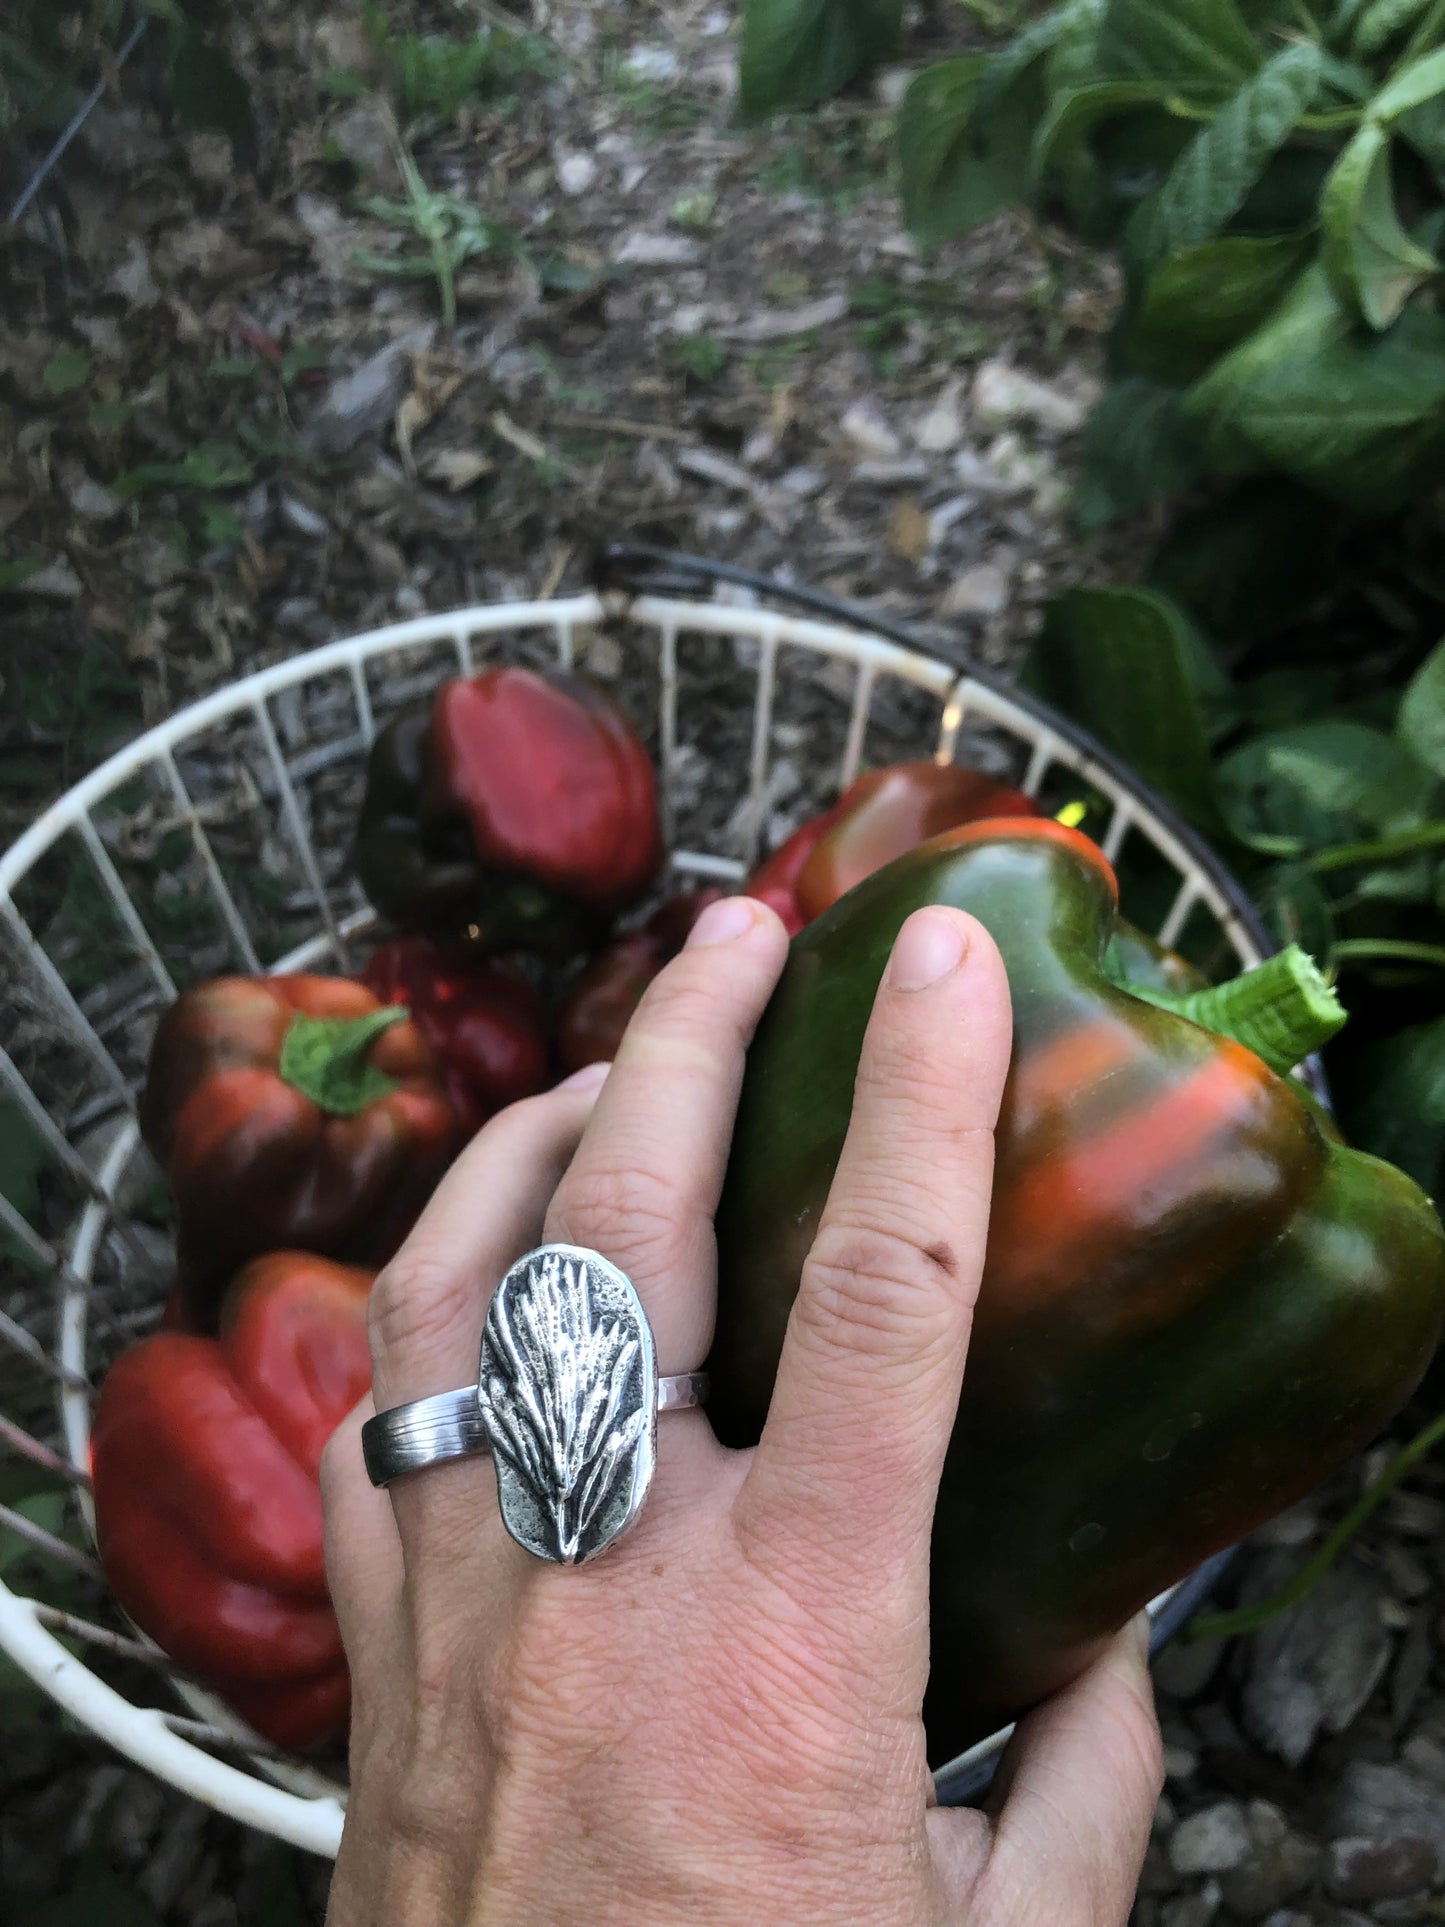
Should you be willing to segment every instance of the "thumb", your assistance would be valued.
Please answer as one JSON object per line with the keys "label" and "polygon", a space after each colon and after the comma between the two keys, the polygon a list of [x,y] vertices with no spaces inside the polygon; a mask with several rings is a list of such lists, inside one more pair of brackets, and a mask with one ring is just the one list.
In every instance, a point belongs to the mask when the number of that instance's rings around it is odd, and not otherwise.
{"label": "thumb", "polygon": [[[1162,1746],[1148,1670],[1148,1618],[1142,1614],[1116,1638],[1086,1674],[1022,1720],[1000,1767],[992,1803],[996,1814],[992,1847],[982,1871],[976,1864],[976,1835],[966,1831],[955,1841],[935,1838],[945,1870],[954,1869],[980,1918],[1001,1924],[1047,1921],[1054,1927],[1123,1927],[1130,1913],[1163,1779]],[[948,1822],[968,1817],[935,1811],[928,1820],[941,1833]]]}

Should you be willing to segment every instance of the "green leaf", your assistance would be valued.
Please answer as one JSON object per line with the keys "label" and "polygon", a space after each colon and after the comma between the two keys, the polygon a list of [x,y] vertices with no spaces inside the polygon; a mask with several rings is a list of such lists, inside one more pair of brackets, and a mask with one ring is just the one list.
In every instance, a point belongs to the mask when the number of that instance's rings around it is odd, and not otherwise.
{"label": "green leaf", "polygon": [[1445,473],[1445,318],[1416,304],[1406,308],[1391,330],[1376,336],[1355,328],[1322,269],[1312,266],[1268,322],[1185,393],[1182,417],[1196,428],[1214,465],[1228,472],[1274,468],[1357,509],[1382,512],[1402,505]]}
{"label": "green leaf", "polygon": [[1445,1163],[1445,1017],[1430,1023],[1403,1029],[1374,1046],[1352,1053],[1345,1087],[1345,1119],[1353,1142],[1395,1164],[1428,1190],[1439,1195]]}
{"label": "green leaf", "polygon": [[1161,103],[1167,96],[1158,82],[1143,80],[1104,80],[1052,94],[1052,102],[1035,135],[1030,158],[1032,174],[1040,183],[1057,176],[1067,191],[1070,173],[1091,163],[1085,145],[1098,124],[1143,105]]}
{"label": "green leaf", "polygon": [[989,63],[986,57],[974,55],[940,63],[916,75],[905,96],[898,120],[900,187],[905,222],[924,246],[934,246],[1026,199],[1031,182],[1029,160],[1032,127],[1042,104],[1042,83],[1035,71],[1021,76],[985,119],[974,113],[974,104]]}
{"label": "green leaf", "polygon": [[[1321,587],[1320,555],[1333,547],[1339,513],[1310,493],[1273,479],[1241,483],[1177,518],[1149,566],[1147,583],[1180,601],[1209,634],[1224,643],[1246,642],[1268,634],[1305,612]],[[1248,705],[1257,699],[1260,677],[1238,685],[1238,699],[1258,728],[1301,720],[1328,705],[1333,685],[1327,672],[1316,668],[1303,677],[1314,698],[1304,709],[1253,714]]]}
{"label": "green leaf", "polygon": [[1342,152],[1326,182],[1320,206],[1324,237],[1321,259],[1341,300],[1351,305],[1376,331],[1386,329],[1397,317],[1412,292],[1439,271],[1435,257],[1406,234],[1396,211],[1391,165],[1392,143],[1383,126],[1366,120]]}
{"label": "green leaf", "polygon": [[1063,10],[1064,17],[1058,34],[1046,57],[1046,91],[1051,98],[1066,92],[1088,86],[1101,77],[1098,55],[1098,39],[1108,0],[1072,0]]}
{"label": "green leaf", "polygon": [[1440,48],[1405,67],[1391,79],[1369,104],[1369,119],[1384,125],[1390,125],[1402,115],[1445,93],[1445,48]]}
{"label": "green leaf", "polygon": [[102,1922],[108,1927],[161,1927],[160,1918],[133,1887],[113,1874],[97,1872],[61,1897],[15,1902],[13,1913],[7,1913],[7,1922],[13,1922],[13,1927],[95,1927]]}
{"label": "green leaf", "polygon": [[989,56],[977,89],[973,110],[979,117],[986,118],[1027,71],[1049,53],[1063,34],[1073,9],[1067,6],[1052,11],[1022,28],[1006,45]]}
{"label": "green leaf", "polygon": [[1227,814],[1243,839],[1258,847],[1293,846],[1302,851],[1320,850],[1368,831],[1400,830],[1420,822],[1432,786],[1427,771],[1387,733],[1353,722],[1331,718],[1257,736],[1222,760],[1218,768],[1219,793]]}
{"label": "green leaf", "polygon": [[1166,259],[1150,277],[1124,342],[1124,353],[1131,367],[1160,379],[1185,384],[1203,374],[1222,355],[1258,327],[1292,287],[1312,248],[1309,234],[1269,236],[1228,235],[1193,246]]}
{"label": "green leaf", "polygon": [[809,106],[841,90],[854,77],[887,58],[898,44],[903,0],[748,0],[744,10],[739,90],[743,113],[758,118],[787,107]]}
{"label": "green leaf", "polygon": [[57,352],[46,364],[42,373],[42,384],[48,394],[58,397],[85,385],[91,378],[93,363],[89,353],[79,348],[67,347]]}
{"label": "green leaf", "polygon": [[1352,36],[1351,46],[1355,57],[1362,61],[1370,61],[1382,52],[1389,44],[1414,26],[1430,4],[1432,0],[1371,0],[1359,17]]}
{"label": "green leaf", "polygon": [[240,150],[247,151],[255,146],[256,126],[249,87],[219,45],[184,19],[168,34],[167,73],[172,104],[181,123],[193,128],[220,131]]}
{"label": "green leaf", "polygon": [[1137,211],[1129,227],[1126,250],[1136,272],[1147,272],[1170,255],[1214,237],[1236,215],[1313,98],[1319,83],[1320,55],[1313,42],[1286,47],[1246,81],[1182,153],[1164,183]]}
{"label": "green leaf", "polygon": [[1193,101],[1214,104],[1230,96],[1261,64],[1261,51],[1253,33],[1232,0],[1121,0],[1110,0],[1099,33],[1098,57],[1101,70],[1120,77],[1153,79]]}
{"label": "green leaf", "polygon": [[1437,776],[1445,779],[1445,641],[1437,646],[1409,684],[1402,699],[1397,721],[1397,734],[1416,759]]}
{"label": "green leaf", "polygon": [[1227,841],[1229,833],[1216,801],[1207,732],[1193,674],[1201,647],[1182,612],[1161,594],[1138,588],[1078,588],[1051,603],[1025,671],[1029,686],[1101,738],[1206,833]]}
{"label": "green leaf", "polygon": [[1127,377],[1113,385],[1088,419],[1083,434],[1083,469],[1078,492],[1078,516],[1085,527],[1099,527],[1132,510],[1176,493],[1198,477],[1202,467],[1197,442],[1183,422],[1180,390],[1138,375]]}

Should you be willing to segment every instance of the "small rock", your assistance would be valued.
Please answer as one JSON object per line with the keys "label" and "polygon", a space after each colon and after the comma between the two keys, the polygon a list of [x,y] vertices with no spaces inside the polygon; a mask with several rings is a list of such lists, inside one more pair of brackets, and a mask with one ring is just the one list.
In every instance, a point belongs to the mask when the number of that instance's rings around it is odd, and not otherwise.
{"label": "small rock", "polygon": [[882,69],[874,78],[873,84],[874,92],[881,105],[893,110],[900,106],[914,76],[914,70],[903,65]]}
{"label": "small rock", "polygon": [[1179,1699],[1191,1699],[1206,1687],[1216,1671],[1225,1651],[1225,1642],[1217,1640],[1176,1640],[1162,1650],[1152,1663],[1156,1686],[1164,1693]]}
{"label": "small rock", "polygon": [[[1389,1664],[1392,1640],[1380,1624],[1376,1586],[1357,1568],[1337,1568],[1296,1608],[1264,1627],[1252,1643],[1242,1707],[1246,1725],[1253,1737],[1293,1767],[1303,1760],[1321,1730],[1342,1733],[1359,1714]],[[1265,1597],[1295,1565],[1292,1554],[1271,1554],[1257,1565],[1241,1598]]]}
{"label": "small rock", "polygon": [[309,425],[308,437],[320,453],[334,457],[348,452],[366,437],[388,426],[407,390],[411,373],[411,359],[429,349],[436,330],[428,325],[400,335],[361,363],[352,373],[333,383],[325,401]]}
{"label": "small rock", "polygon": [[589,191],[596,182],[598,174],[598,164],[592,156],[582,153],[572,153],[559,158],[557,162],[557,173],[558,183],[563,193],[571,197],[579,196]]}
{"label": "small rock", "polygon": [[1244,1811],[1237,1801],[1225,1800],[1205,1808],[1180,1822],[1169,1842],[1169,1861],[1177,1874],[1226,1872],[1241,1866],[1250,1853],[1252,1842]]}
{"label": "small rock", "polygon": [[998,566],[985,563],[970,568],[955,579],[944,596],[939,612],[942,617],[986,617],[1001,614],[1008,605],[1011,585],[1009,576]]}
{"label": "small rock", "polygon": [[322,539],[330,533],[329,524],[318,512],[297,498],[289,495],[282,498],[280,509],[282,519],[296,532],[310,539]]}
{"label": "small rock", "polygon": [[403,187],[389,110],[377,96],[365,96],[354,103],[331,125],[330,138],[340,152],[357,170],[365,182],[383,193],[397,193]]}
{"label": "small rock", "polygon": [[595,631],[579,645],[580,663],[589,676],[606,681],[614,681],[621,675],[625,661],[622,647],[615,638],[600,631]]}
{"label": "small rock", "polygon": [[147,307],[161,300],[160,290],[153,276],[147,251],[139,238],[132,236],[129,241],[125,260],[110,276],[106,284],[109,289],[123,298],[133,307]]}
{"label": "small rock", "polygon": [[1318,1843],[1292,1831],[1281,1809],[1264,1800],[1251,1801],[1245,1816],[1251,1842],[1250,1853],[1242,1866],[1225,1874],[1221,1882],[1222,1893],[1230,1910],[1246,1919],[1260,1919],[1298,1894],[1312,1880],[1321,1855]]}
{"label": "small rock", "polygon": [[1329,1847],[1325,1879],[1330,1894],[1340,1902],[1368,1904],[1414,1893],[1433,1884],[1439,1869],[1439,1855],[1433,1843],[1417,1835],[1402,1834],[1386,1840],[1358,1838],[1336,1839]]}
{"label": "small rock", "polygon": [[847,295],[837,294],[787,309],[765,309],[720,332],[728,340],[748,344],[759,344],[796,337],[837,322],[848,314],[850,305]]}
{"label": "small rock", "polygon": [[884,462],[897,460],[902,454],[902,443],[874,401],[864,400],[852,405],[842,419],[840,426],[844,437],[865,457]]}
{"label": "small rock", "polygon": [[1165,1903],[1160,1916],[1160,1927],[1208,1927],[1217,1914],[1221,1903],[1221,1891],[1218,1883],[1210,1880],[1200,1892],[1177,1896]]}
{"label": "small rock", "polygon": [[702,249],[698,242],[684,235],[637,231],[626,237],[613,258],[618,265],[644,267],[691,267],[702,260]]}
{"label": "small rock", "polygon": [[1445,1840],[1445,1788],[1402,1764],[1384,1764],[1356,1759],[1346,1762],[1338,1783],[1330,1815],[1334,1832],[1340,1836],[1381,1840],[1403,1835],[1416,1835],[1429,1840]]}
{"label": "small rock", "polygon": [[949,382],[929,409],[912,425],[912,438],[916,446],[927,453],[945,453],[957,448],[963,439],[965,427],[962,406],[962,381]]}
{"label": "small rock", "polygon": [[58,556],[48,564],[25,578],[22,586],[25,594],[56,601],[70,601],[79,598],[83,592],[83,584],[67,560]]}
{"label": "small rock", "polygon": [[777,485],[780,490],[802,499],[810,499],[819,494],[826,485],[827,477],[823,470],[803,466],[799,466],[788,470],[779,479]]}
{"label": "small rock", "polygon": [[1163,1756],[1166,1778],[1171,1781],[1188,1780],[1197,1773],[1200,1762],[1199,1755],[1194,1749],[1178,1744],[1165,1745]]}
{"label": "small rock", "polygon": [[679,56],[673,49],[659,46],[637,46],[626,56],[625,66],[631,73],[641,79],[653,81],[669,81],[677,78],[680,70]]}
{"label": "small rock", "polygon": [[220,188],[229,185],[235,174],[236,164],[231,142],[227,136],[214,132],[197,132],[188,136],[184,143],[187,162],[193,176],[204,185]]}
{"label": "small rock", "polygon": [[77,481],[67,492],[67,498],[72,511],[84,519],[102,521],[111,519],[123,511],[125,504],[112,490],[88,476]]}
{"label": "small rock", "polygon": [[998,358],[983,362],[975,375],[972,398],[973,410],[978,421],[993,426],[1005,426],[1018,422],[1028,422],[1051,434],[1073,434],[1081,428],[1092,406],[1091,398],[1067,394]]}

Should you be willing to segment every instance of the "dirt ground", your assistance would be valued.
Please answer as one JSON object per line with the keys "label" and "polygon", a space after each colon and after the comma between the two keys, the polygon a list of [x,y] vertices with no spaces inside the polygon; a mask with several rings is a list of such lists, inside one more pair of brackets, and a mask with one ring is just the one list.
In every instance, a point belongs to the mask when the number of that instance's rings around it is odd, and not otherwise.
{"label": "dirt ground", "polygon": [[[1046,597],[1068,583],[1126,569],[1146,530],[1083,538],[1070,515],[1079,431],[1097,387],[1116,291],[1112,268],[1055,233],[1010,217],[925,260],[903,234],[889,178],[889,129],[903,70],[812,117],[754,130],[736,125],[733,10],[692,0],[539,0],[521,15],[436,0],[422,24],[457,36],[481,14],[522,32],[485,96],[455,104],[343,6],[238,0],[225,39],[254,88],[255,148],[173,126],[141,53],[116,80],[32,215],[5,243],[0,288],[0,839],[126,735],[252,665],[427,609],[562,592],[587,582],[600,544],[622,536],[703,552],[862,600],[1005,665],[1015,661]],[[1138,1927],[1206,1927],[1215,1917],[1296,1927],[1445,1919],[1445,1716],[1437,1591],[1445,1572],[1445,1469],[1423,1465],[1305,1607],[1231,1650],[1180,1645],[1160,1665],[1170,1775],[1137,1909]],[[320,1919],[326,1871],[184,1801],[33,1708],[0,1745],[0,1918],[230,1923]],[[1262,1594],[1297,1565],[1360,1488],[1367,1465],[1279,1523],[1246,1553],[1230,1589]],[[972,15],[941,8],[916,28],[909,64],[979,35]],[[44,1911],[45,1896],[92,1896],[90,1913]]]}

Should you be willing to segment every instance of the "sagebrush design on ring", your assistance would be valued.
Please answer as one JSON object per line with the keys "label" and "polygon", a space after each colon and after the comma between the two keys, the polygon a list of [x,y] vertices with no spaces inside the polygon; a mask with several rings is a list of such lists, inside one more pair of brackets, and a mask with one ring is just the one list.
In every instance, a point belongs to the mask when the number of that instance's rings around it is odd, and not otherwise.
{"label": "sagebrush design on ring", "polygon": [[659,1379],[650,1325],[635,1289],[625,1274],[593,1249],[549,1243],[519,1259],[500,1281],[487,1312],[476,1384],[379,1413],[362,1427],[362,1444],[368,1474],[374,1485],[463,1456],[490,1454],[494,1460],[502,1519],[512,1538],[538,1558],[567,1566],[596,1557],[628,1529],[641,1511],[654,1470],[657,1413],[696,1406],[706,1397],[706,1374],[694,1373]]}

